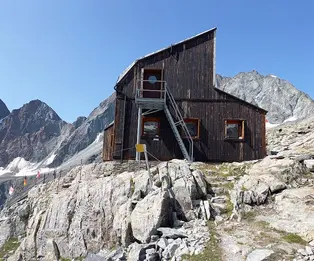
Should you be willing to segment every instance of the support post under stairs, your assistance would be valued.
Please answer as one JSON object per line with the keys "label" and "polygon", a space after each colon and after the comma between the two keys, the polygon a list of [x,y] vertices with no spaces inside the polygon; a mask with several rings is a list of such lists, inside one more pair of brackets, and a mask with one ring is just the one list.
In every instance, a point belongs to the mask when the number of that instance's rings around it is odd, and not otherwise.
{"label": "support post under stairs", "polygon": [[[139,105],[138,110],[138,116],[137,133],[137,144],[140,144],[141,135],[142,125],[142,109]],[[136,161],[140,161],[140,152],[136,152]]]}

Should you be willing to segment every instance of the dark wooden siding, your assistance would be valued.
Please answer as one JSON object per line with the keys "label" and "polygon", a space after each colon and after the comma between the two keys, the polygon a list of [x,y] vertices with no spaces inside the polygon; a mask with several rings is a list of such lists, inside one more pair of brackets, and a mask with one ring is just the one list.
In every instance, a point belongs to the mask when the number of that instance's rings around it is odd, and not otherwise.
{"label": "dark wooden siding", "polygon": [[113,149],[114,139],[114,125],[111,125],[111,126],[107,128],[104,130],[103,147],[103,161],[107,161],[112,160]]}
{"label": "dark wooden siding", "polygon": [[119,86],[128,97],[131,98],[135,96],[135,93],[137,82],[141,77],[141,68],[155,68],[164,69],[163,73],[163,77],[172,93],[176,99],[217,99],[216,92],[213,91],[213,82],[214,36],[214,32],[211,32],[196,39],[188,41],[178,46],[174,46],[172,50],[168,49],[162,52],[139,61],[133,69]]}
{"label": "dark wooden siding", "polygon": [[[265,157],[265,116],[258,110],[242,104],[238,101],[234,100],[233,102],[229,101],[221,102],[186,102],[185,107],[182,102],[178,102],[178,106],[188,108],[188,118],[200,118],[200,138],[194,141],[194,155],[196,161],[216,161],[214,162],[251,160]],[[161,119],[160,128],[160,139],[157,141],[147,137],[142,137],[141,142],[146,144],[148,151],[161,160],[168,160],[174,158],[182,158],[182,154],[176,141],[169,124],[163,112],[159,112],[154,114],[150,114],[149,117],[157,117]],[[224,136],[225,124],[225,119],[245,119],[245,139],[242,141],[227,141]],[[136,143],[137,119],[137,109],[134,101],[130,101],[128,109],[128,114],[125,121],[128,131],[127,137],[124,147],[127,148],[134,146]],[[135,158],[135,151],[133,150],[124,158]]]}
{"label": "dark wooden siding", "polygon": [[[115,143],[113,156],[118,159],[122,157],[126,159],[135,158],[135,149],[121,151],[127,148],[134,148],[136,143],[137,123],[137,109],[134,99],[138,81],[141,77],[142,68],[150,68],[163,69],[163,77],[182,111],[183,116],[187,118],[200,118],[200,139],[194,141],[194,153],[196,161],[213,161],[217,162],[250,160],[264,157],[266,152],[265,143],[265,117],[264,112],[242,101],[215,89],[213,84],[214,44],[214,32],[210,32],[183,43],[161,52],[138,61],[134,67],[117,87],[117,93],[115,123]],[[163,112],[159,112],[149,116],[161,118],[160,140],[156,141],[151,138],[142,138],[141,142],[146,144],[149,152],[162,161],[174,158],[182,158],[182,154],[176,141],[169,124]],[[224,137],[225,119],[246,119],[244,141],[226,141]]]}

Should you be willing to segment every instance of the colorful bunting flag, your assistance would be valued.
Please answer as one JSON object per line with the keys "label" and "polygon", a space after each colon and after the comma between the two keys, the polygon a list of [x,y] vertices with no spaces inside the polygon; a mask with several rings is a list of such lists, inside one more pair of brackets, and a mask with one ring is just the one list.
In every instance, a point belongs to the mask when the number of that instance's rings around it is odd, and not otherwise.
{"label": "colorful bunting flag", "polygon": [[14,191],[14,188],[11,186],[9,190],[9,195],[12,195]]}

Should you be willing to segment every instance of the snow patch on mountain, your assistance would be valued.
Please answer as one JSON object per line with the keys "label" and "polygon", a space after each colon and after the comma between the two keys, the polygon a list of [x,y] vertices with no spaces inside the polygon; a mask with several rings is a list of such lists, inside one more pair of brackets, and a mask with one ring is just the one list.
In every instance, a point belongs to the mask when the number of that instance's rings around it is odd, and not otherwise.
{"label": "snow patch on mountain", "polygon": [[51,164],[56,156],[56,154],[54,153],[50,155],[47,160],[46,159],[44,163],[47,165]]}
{"label": "snow patch on mountain", "polygon": [[294,116],[292,116],[290,117],[284,121],[284,123],[289,122],[295,121],[299,119],[298,118]]}
{"label": "snow patch on mountain", "polygon": [[29,168],[31,165],[35,165],[21,157],[17,157],[12,162],[11,161],[7,167],[7,170],[11,172],[18,172],[22,170],[23,169]]}
{"label": "snow patch on mountain", "polygon": [[0,170],[0,176],[5,174],[9,174],[17,176],[30,176],[35,175],[38,171],[43,174],[54,171],[53,170],[53,169],[43,166],[42,162],[38,163],[36,163],[28,161],[21,157],[17,157],[12,161],[9,164],[6,168],[1,167]]}

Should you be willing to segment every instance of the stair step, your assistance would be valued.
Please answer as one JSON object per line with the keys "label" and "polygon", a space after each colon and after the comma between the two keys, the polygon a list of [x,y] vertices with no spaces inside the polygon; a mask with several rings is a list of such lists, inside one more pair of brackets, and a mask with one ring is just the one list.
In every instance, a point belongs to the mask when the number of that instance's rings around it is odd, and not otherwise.
{"label": "stair step", "polygon": [[[189,160],[190,158],[190,157],[187,151],[182,139],[174,121],[171,114],[170,113],[166,105],[165,107],[165,113],[167,117],[171,127],[174,133],[175,137],[178,142],[180,148],[184,157],[185,158]],[[183,120],[179,121],[176,123],[182,122],[184,121],[181,121]]]}

